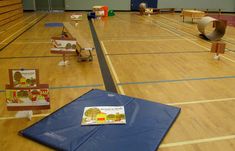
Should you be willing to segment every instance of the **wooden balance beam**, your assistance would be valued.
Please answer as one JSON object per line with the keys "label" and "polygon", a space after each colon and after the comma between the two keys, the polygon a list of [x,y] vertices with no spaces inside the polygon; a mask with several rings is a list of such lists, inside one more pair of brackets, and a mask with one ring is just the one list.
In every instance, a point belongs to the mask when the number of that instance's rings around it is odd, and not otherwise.
{"label": "wooden balance beam", "polygon": [[205,12],[196,10],[182,10],[181,15],[183,17],[183,21],[184,23],[184,18],[187,17],[191,17],[193,23],[194,18],[195,19],[199,19],[205,16]]}
{"label": "wooden balance beam", "polygon": [[[64,25],[63,30],[63,34],[65,33],[68,37],[75,38],[77,41],[78,50],[77,48],[78,57],[79,61],[83,61],[86,60],[91,61],[93,60],[92,53],[91,51],[94,50],[94,46],[93,43],[90,42],[86,39],[85,39],[83,34],[82,31],[79,30],[78,27],[77,27],[73,25],[69,22],[63,22]],[[82,51],[88,51],[89,53],[89,55],[88,56],[84,56],[82,55]]]}

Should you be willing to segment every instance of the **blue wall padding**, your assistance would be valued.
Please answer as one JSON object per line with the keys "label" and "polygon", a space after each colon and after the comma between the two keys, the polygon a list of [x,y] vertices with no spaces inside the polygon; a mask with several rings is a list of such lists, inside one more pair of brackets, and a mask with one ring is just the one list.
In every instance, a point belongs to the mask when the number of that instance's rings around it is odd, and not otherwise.
{"label": "blue wall padding", "polygon": [[139,10],[139,7],[140,3],[146,3],[148,8],[157,8],[158,2],[158,0],[131,0],[131,10]]}
{"label": "blue wall padding", "polygon": [[[58,150],[75,151],[155,151],[158,147],[169,129],[177,117],[180,111],[179,108],[143,100],[101,90],[92,90],[48,116],[31,126],[21,131],[20,134],[35,141]],[[90,106],[124,106],[125,110],[127,124],[123,125],[110,125],[88,126],[81,126],[82,117],[84,108]]]}

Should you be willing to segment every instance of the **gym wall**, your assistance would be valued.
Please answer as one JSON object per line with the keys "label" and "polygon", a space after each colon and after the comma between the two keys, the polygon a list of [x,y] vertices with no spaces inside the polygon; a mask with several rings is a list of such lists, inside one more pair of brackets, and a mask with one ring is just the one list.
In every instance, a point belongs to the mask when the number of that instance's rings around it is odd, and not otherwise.
{"label": "gym wall", "polygon": [[110,8],[108,9],[117,10],[130,10],[130,0],[65,0],[65,9],[68,10],[91,10],[93,5],[106,5]]}
{"label": "gym wall", "polygon": [[176,10],[181,10],[181,8],[190,8],[205,9],[203,10],[208,9],[212,11],[215,11],[219,9],[220,8],[222,12],[235,12],[235,0],[158,0],[158,7],[161,8],[170,8],[172,7],[178,9]]}
{"label": "gym wall", "polygon": [[[179,10],[182,8],[192,8],[207,9],[216,11],[220,8],[224,12],[235,12],[235,0],[158,0],[158,8],[177,8],[175,9]],[[97,5],[108,5],[110,9],[117,10],[130,10],[130,8],[131,0],[65,0],[65,10],[91,10],[92,6]],[[23,0],[24,4],[24,10],[30,9],[33,10],[35,9],[33,3],[34,0]],[[147,0],[142,0],[145,1]]]}

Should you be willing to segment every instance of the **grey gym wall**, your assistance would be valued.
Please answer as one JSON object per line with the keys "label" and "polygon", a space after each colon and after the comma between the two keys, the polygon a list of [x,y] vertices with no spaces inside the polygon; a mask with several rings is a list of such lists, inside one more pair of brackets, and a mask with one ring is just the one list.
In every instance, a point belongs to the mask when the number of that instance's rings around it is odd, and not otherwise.
{"label": "grey gym wall", "polygon": [[177,10],[180,10],[182,8],[195,8],[204,9],[215,10],[220,8],[223,12],[235,12],[235,0],[158,0],[158,7],[161,8],[177,8]]}
{"label": "grey gym wall", "polygon": [[65,10],[91,10],[92,8],[92,6],[99,5],[106,5],[110,8],[108,9],[117,10],[130,10],[130,0],[65,0]]}

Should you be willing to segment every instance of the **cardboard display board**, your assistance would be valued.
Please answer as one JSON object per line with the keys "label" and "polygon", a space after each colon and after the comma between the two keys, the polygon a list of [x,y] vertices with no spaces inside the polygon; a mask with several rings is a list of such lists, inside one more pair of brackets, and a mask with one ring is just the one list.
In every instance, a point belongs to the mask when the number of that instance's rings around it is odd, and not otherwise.
{"label": "cardboard display board", "polygon": [[15,88],[34,88],[38,86],[39,84],[39,79],[38,70],[36,69],[29,69],[25,70],[19,69],[9,69],[9,73],[10,87]]}
{"label": "cardboard display board", "polygon": [[37,69],[9,69],[9,78],[10,84],[6,85],[6,89],[5,93],[6,97],[6,101],[7,109],[10,111],[32,110],[36,110],[49,109],[50,107],[49,86],[48,84],[39,84],[39,74]]}
{"label": "cardboard display board", "polygon": [[61,37],[52,37],[51,39],[53,46],[54,47],[52,47],[50,52],[54,54],[62,54],[62,56],[63,60],[58,63],[58,65],[64,66],[68,64],[68,60],[66,60],[66,55],[69,54],[75,54],[73,53],[77,52],[77,42],[75,38]]}
{"label": "cardboard display board", "polygon": [[51,39],[53,46],[51,49],[52,54],[53,53],[63,52],[67,53],[65,52],[75,52],[76,50],[76,48],[77,42],[75,38],[68,38],[62,37],[64,38],[58,37],[52,37]]}

